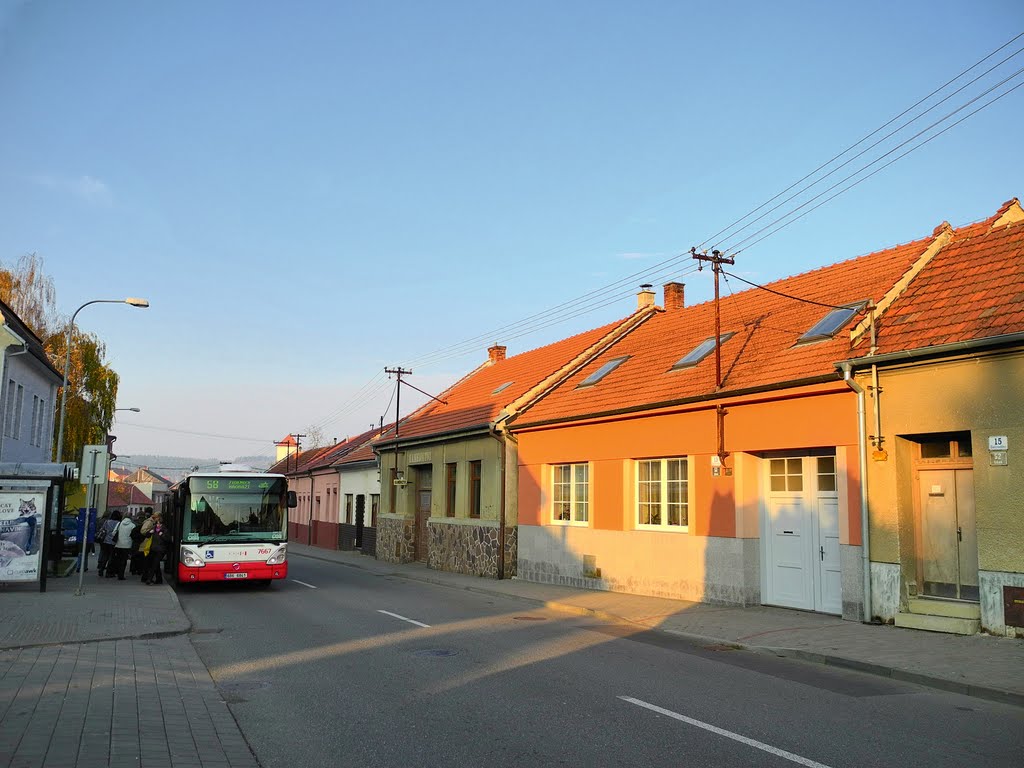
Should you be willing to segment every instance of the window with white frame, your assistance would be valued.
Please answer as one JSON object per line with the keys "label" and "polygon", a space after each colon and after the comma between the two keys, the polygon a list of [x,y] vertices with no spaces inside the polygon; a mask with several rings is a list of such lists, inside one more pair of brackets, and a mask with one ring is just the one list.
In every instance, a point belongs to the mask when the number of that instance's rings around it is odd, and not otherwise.
{"label": "window with white frame", "polygon": [[553,500],[552,518],[555,523],[587,523],[589,519],[589,465],[585,463],[557,465],[553,466],[552,482]]}
{"label": "window with white frame", "polygon": [[637,503],[637,527],[645,529],[659,529],[679,531],[687,531],[689,522],[689,499],[688,460],[684,458],[661,458],[636,461]]}

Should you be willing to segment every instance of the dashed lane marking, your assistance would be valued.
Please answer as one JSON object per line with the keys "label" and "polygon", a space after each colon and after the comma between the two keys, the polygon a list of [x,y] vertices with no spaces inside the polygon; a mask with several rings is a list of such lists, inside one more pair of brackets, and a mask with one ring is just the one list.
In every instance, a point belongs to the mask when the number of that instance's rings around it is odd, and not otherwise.
{"label": "dashed lane marking", "polygon": [[415,625],[421,627],[429,629],[430,625],[411,619],[389,611],[383,610],[377,610],[381,613]]}
{"label": "dashed lane marking", "polygon": [[299,584],[312,589],[318,589],[318,587],[314,585],[295,579],[289,579],[292,581]]}
{"label": "dashed lane marking", "polygon": [[756,740],[741,735],[654,705],[632,697],[624,696],[617,697],[624,701],[702,729],[778,756],[809,768],[829,768],[829,766]]}

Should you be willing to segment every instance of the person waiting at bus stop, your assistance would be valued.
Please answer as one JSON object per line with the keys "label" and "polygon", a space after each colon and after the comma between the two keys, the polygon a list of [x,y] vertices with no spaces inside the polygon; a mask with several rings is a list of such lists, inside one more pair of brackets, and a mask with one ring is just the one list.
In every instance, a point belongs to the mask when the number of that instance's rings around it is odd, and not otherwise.
{"label": "person waiting at bus stop", "polygon": [[166,526],[163,524],[161,511],[154,511],[152,515],[142,526],[143,545],[139,548],[145,556],[142,578],[144,584],[162,584],[161,563],[166,553],[169,536]]}
{"label": "person waiting at bus stop", "polygon": [[130,517],[125,516],[121,521],[115,531],[113,541],[112,563],[107,566],[106,573],[108,578],[116,576],[120,581],[125,579],[124,573],[132,546],[132,534],[136,526]]}
{"label": "person waiting at bus stop", "polygon": [[99,576],[104,577],[107,568],[112,564],[113,544],[113,537],[122,519],[122,513],[118,510],[114,510],[103,520],[103,524],[96,533],[95,538],[100,546],[100,553],[97,566]]}

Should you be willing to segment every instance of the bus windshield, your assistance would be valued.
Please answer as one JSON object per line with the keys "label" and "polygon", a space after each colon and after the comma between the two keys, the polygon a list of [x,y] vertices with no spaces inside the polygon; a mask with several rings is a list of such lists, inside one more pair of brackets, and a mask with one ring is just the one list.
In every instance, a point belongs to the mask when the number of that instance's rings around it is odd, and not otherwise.
{"label": "bus windshield", "polygon": [[201,543],[277,541],[285,539],[287,522],[285,488],[285,481],[281,478],[254,476],[230,478],[194,477],[189,479],[189,497],[187,507],[183,510],[182,533],[184,541]]}

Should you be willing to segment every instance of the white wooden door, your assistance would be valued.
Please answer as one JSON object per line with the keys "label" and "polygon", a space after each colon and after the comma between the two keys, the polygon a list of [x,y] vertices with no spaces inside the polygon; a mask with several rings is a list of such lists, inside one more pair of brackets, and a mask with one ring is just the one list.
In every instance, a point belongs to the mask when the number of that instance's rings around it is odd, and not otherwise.
{"label": "white wooden door", "polygon": [[842,586],[839,535],[839,507],[838,498],[823,496],[817,500],[817,566],[815,592],[815,609],[824,613],[842,614]]}
{"label": "white wooden door", "polygon": [[838,614],[842,613],[842,586],[839,535],[839,505],[834,457],[796,457],[767,459],[765,506],[766,516],[762,548],[765,564],[764,602],[773,605]]}

